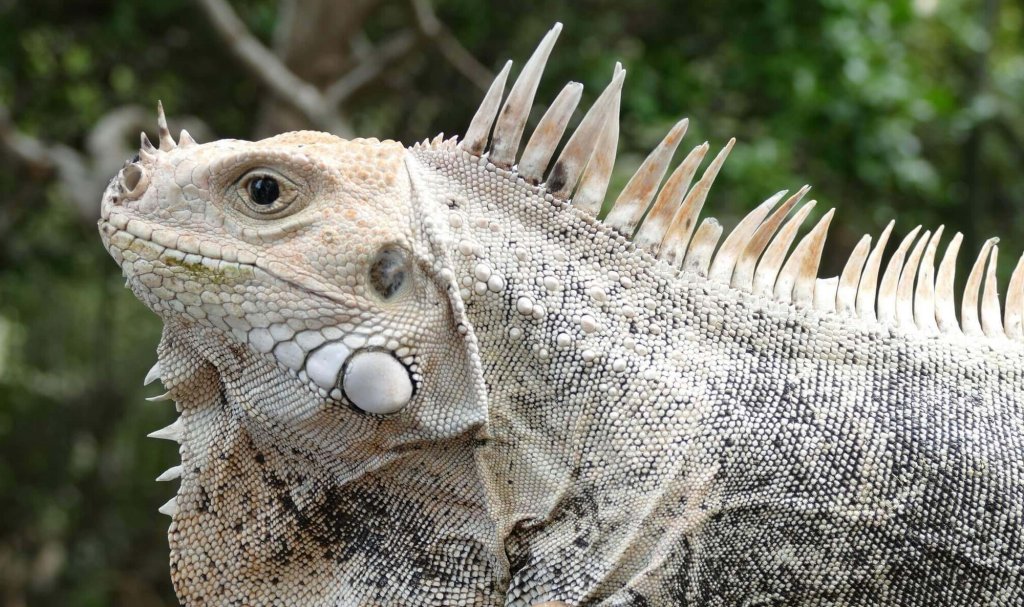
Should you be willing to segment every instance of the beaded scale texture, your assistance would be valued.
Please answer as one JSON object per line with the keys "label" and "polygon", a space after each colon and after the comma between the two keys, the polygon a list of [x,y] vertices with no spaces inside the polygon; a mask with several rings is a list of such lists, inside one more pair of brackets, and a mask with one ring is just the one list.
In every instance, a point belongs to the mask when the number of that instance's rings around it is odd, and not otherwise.
{"label": "beaded scale texture", "polygon": [[966,282],[957,319],[952,276],[961,238],[954,235],[935,269],[943,229],[911,232],[885,257],[892,223],[877,238],[863,237],[839,278],[816,278],[831,212],[797,240],[814,202],[801,203],[809,188],[773,195],[730,231],[699,214],[732,140],[700,171],[710,145],[695,146],[663,182],[688,123],[681,120],[643,163],[604,219],[598,218],[615,158],[623,70],[617,65],[610,83],[560,149],[583,88],[570,82],[553,101],[524,145],[520,145],[539,80],[561,26],[549,31],[506,96],[506,63],[463,137],[412,145],[296,131],[257,142],[225,140],[199,145],[185,131],[175,143],[160,111],[159,147],[147,140],[104,193],[100,234],[135,294],[166,323],[150,381],[161,380],[181,417],[152,436],[179,441],[181,461],[158,480],[180,480],[179,493],[160,510],[170,516],[171,572],[177,594],[186,605],[612,605],[1024,605],[1024,327],[1024,263],[1018,263],[1002,306],[994,276],[998,247],[987,241]]}

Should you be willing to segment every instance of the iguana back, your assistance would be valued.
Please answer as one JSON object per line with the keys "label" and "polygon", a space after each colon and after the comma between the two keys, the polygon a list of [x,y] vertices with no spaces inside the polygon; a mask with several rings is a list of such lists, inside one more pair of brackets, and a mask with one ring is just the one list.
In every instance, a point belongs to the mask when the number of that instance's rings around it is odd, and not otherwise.
{"label": "iguana back", "polygon": [[1002,315],[995,283],[996,247],[987,242],[968,280],[959,321],[952,300],[958,235],[934,271],[941,233],[911,231],[881,270],[891,223],[874,245],[865,236],[836,280],[815,278],[831,211],[793,248],[796,232],[814,205],[782,191],[754,210],[718,245],[723,230],[715,220],[695,221],[732,142],[695,178],[709,145],[698,145],[660,185],[687,124],[680,121],[641,167],[603,220],[596,219],[614,162],[621,68],[555,157],[581,90],[571,82],[552,103],[520,153],[537,83],[560,28],[548,33],[502,104],[508,66],[500,73],[462,140],[437,138],[404,150],[391,142],[343,141],[320,134],[294,133],[259,142],[175,143],[162,125],[160,150],[144,141],[141,161],[127,165],[105,196],[100,231],[136,293],[167,322],[157,372],[176,400],[183,419],[162,435],[182,441],[182,489],[170,505],[172,569],[178,594],[187,604],[471,604],[746,605],[771,604],[1012,605],[1024,603],[1024,451],[1023,264],[1017,264]]}

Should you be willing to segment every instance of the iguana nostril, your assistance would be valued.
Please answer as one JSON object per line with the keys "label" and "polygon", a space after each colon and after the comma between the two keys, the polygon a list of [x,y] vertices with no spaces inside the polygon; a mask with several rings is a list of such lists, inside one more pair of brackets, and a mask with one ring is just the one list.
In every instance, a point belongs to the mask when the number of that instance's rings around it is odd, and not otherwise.
{"label": "iguana nostril", "polygon": [[128,195],[134,195],[138,193],[136,189],[144,189],[145,185],[143,181],[145,173],[141,166],[135,163],[130,163],[122,169],[121,178],[121,183],[124,190]]}
{"label": "iguana nostril", "polygon": [[389,353],[378,350],[365,350],[353,354],[346,364],[343,372],[342,387],[348,400],[365,412],[375,414],[390,414],[401,410],[409,403],[413,392],[412,380],[406,367]]}

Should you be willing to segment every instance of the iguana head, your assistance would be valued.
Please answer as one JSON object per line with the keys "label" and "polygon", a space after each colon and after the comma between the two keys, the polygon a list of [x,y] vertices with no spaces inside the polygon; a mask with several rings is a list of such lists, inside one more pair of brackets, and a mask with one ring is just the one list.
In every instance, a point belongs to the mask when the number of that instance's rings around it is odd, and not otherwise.
{"label": "iguana head", "polygon": [[[321,133],[296,132],[257,142],[227,140],[199,145],[184,132],[175,144],[160,113],[160,147],[143,138],[142,148],[109,185],[102,201],[101,235],[136,295],[166,321],[157,373],[181,412],[181,419],[155,436],[179,440],[183,464],[165,476],[183,478],[178,496],[163,509],[174,517],[170,534],[176,583],[182,596],[252,596],[233,585],[268,585],[271,595],[308,604],[330,603],[331,593],[358,583],[338,583],[339,576],[380,576],[370,564],[380,551],[364,534],[380,534],[376,541],[399,544],[434,531],[430,514],[418,518],[427,529],[386,531],[393,508],[415,508],[412,501],[387,501],[399,477],[389,470],[466,457],[458,448],[476,435],[487,416],[472,338],[464,322],[453,277],[422,218],[415,182],[400,144],[370,140],[347,141]],[[329,590],[315,591],[315,581],[270,583],[288,577],[288,565],[265,563],[272,542],[301,576],[318,570]],[[217,595],[186,578],[228,579],[230,588]],[[439,478],[431,490],[467,493]],[[477,576],[483,586],[490,576]]]}

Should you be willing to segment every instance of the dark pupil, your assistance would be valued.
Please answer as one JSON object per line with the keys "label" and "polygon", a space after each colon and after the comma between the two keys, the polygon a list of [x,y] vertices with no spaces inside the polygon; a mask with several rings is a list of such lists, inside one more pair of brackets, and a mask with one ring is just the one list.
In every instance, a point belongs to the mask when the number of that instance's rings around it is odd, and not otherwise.
{"label": "dark pupil", "polygon": [[273,177],[259,177],[250,181],[248,189],[252,200],[255,204],[262,205],[270,205],[279,198],[279,189],[278,182]]}

